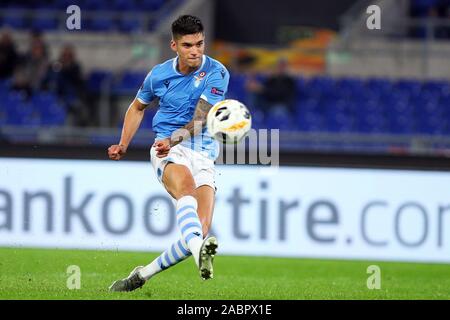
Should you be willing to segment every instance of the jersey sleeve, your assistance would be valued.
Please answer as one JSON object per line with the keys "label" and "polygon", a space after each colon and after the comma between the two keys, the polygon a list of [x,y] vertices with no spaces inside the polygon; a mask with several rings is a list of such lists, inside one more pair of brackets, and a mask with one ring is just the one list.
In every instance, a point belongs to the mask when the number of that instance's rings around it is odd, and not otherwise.
{"label": "jersey sleeve", "polygon": [[201,98],[213,105],[225,99],[225,95],[228,89],[228,85],[230,76],[228,71],[224,67],[214,72],[208,79],[205,88],[200,97]]}
{"label": "jersey sleeve", "polygon": [[152,69],[147,75],[140,88],[137,93],[136,98],[138,101],[145,105],[149,104],[155,97],[154,94],[152,80]]}

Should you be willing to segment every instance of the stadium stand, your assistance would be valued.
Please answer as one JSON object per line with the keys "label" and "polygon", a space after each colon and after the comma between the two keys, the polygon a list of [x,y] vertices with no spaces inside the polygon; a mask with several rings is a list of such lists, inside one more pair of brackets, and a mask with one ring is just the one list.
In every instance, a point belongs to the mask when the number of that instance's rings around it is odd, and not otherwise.
{"label": "stadium stand", "polygon": [[[412,134],[432,134],[441,135],[450,133],[450,109],[450,84],[446,81],[417,81],[408,79],[395,81],[381,78],[373,78],[364,80],[355,78],[343,78],[337,79],[324,76],[308,78],[296,77],[298,91],[295,117],[258,110],[258,106],[252,106],[254,128],[277,128],[310,132],[338,132]],[[52,93],[38,93],[25,103],[18,93],[10,90],[8,81],[1,81],[0,86],[0,117],[4,123],[18,125],[64,125],[64,109]],[[145,77],[146,72],[126,72],[114,85],[114,93],[120,95],[133,95]],[[245,76],[231,76],[228,96],[247,103],[248,95],[244,88]],[[96,70],[89,75],[88,82],[89,90],[96,92],[100,90],[102,81],[114,77],[107,71]],[[7,107],[16,103],[21,107],[11,112]],[[152,123],[146,122],[143,127],[150,127]],[[31,109],[26,108],[27,103],[31,104]],[[45,123],[38,120],[45,119]]]}
{"label": "stadium stand", "polygon": [[[228,98],[236,99],[246,103],[252,112],[254,128],[279,128],[285,132],[406,136],[444,136],[450,134],[450,82],[446,80],[433,80],[408,78],[340,76],[318,75],[310,77],[296,75],[295,80],[297,89],[294,114],[285,114],[264,109],[250,99],[246,84],[248,77],[245,73],[232,72],[229,85]],[[51,88],[43,88],[27,94],[15,89],[13,78],[0,79],[0,125],[27,128],[65,127],[72,124],[67,120],[73,110],[68,101],[60,96]],[[86,12],[85,30],[90,32],[129,33],[152,30],[158,22],[151,19],[135,18],[135,14],[144,11],[149,15],[181,3],[181,0],[134,0],[130,1],[118,0],[76,1]],[[19,1],[5,0],[0,3],[0,27],[8,26],[16,31],[51,33],[61,27],[61,22],[55,13],[71,4],[69,0],[31,1]],[[106,99],[118,101],[117,97],[124,97],[128,100],[134,95],[144,79],[149,69],[128,69],[121,70],[91,69],[84,76],[86,91],[98,100],[106,91],[109,95]],[[411,17],[426,17],[435,9],[440,9],[449,1],[411,0]],[[150,129],[153,111],[148,111],[141,128]],[[113,116],[110,125],[114,127],[122,125]],[[257,77],[262,83],[267,76],[260,73]],[[94,19],[88,17],[100,12],[101,16]],[[315,144],[314,140],[306,143]]]}
{"label": "stadium stand", "polygon": [[[446,81],[431,81],[425,82],[410,80],[393,80],[378,78],[363,80],[355,78],[343,78],[337,79],[324,76],[319,76],[309,79],[297,78],[298,90],[295,119],[288,115],[264,114],[257,111],[257,106],[253,106],[255,127],[281,128],[288,130],[338,132],[383,133],[400,134],[448,134],[450,130],[448,121],[450,114],[448,107],[450,100],[450,84]],[[242,78],[232,76],[229,96],[246,102],[248,97],[242,89]]]}
{"label": "stadium stand", "polygon": [[[82,27],[86,30],[94,32],[111,32],[109,31],[128,33],[153,30],[157,22],[147,18],[158,12],[178,6],[184,0],[115,0],[111,1],[105,0],[84,0],[75,2],[83,11],[84,19],[87,23]],[[75,1],[61,0],[39,0],[29,1],[17,0],[13,1],[9,0],[0,1],[0,27],[8,27],[19,30],[52,31],[65,27],[65,16],[61,14],[61,10],[65,10],[68,6],[72,5]]]}

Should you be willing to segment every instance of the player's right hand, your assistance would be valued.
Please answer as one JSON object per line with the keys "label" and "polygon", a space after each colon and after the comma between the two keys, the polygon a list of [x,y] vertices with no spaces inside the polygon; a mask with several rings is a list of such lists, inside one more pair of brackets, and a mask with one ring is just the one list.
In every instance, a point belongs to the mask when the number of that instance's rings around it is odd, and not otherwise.
{"label": "player's right hand", "polygon": [[122,145],[113,145],[108,148],[108,155],[111,160],[120,160],[126,153],[126,147]]}

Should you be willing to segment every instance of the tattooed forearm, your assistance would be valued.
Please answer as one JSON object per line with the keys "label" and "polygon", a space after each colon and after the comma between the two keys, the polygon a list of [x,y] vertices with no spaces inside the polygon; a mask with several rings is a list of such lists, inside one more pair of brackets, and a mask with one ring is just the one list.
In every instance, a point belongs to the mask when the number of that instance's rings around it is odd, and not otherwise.
{"label": "tattooed forearm", "polygon": [[206,101],[200,98],[197,104],[193,119],[194,120],[203,122],[202,123],[202,125],[205,125],[206,123],[207,114],[212,107],[212,105]]}
{"label": "tattooed forearm", "polygon": [[196,106],[193,118],[191,121],[181,128],[173,132],[171,139],[171,146],[174,146],[182,141],[190,138],[201,133],[202,129],[206,124],[207,115],[209,111],[212,107],[212,105],[206,101],[200,98]]}

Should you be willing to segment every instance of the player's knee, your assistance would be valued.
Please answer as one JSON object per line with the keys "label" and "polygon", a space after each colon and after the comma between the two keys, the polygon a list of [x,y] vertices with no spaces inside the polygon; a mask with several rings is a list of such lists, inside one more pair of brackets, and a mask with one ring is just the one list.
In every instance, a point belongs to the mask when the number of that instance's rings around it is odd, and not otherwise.
{"label": "player's knee", "polygon": [[174,193],[177,199],[178,199],[185,196],[195,196],[195,183],[191,180],[193,179],[182,179],[177,185],[173,193]]}

